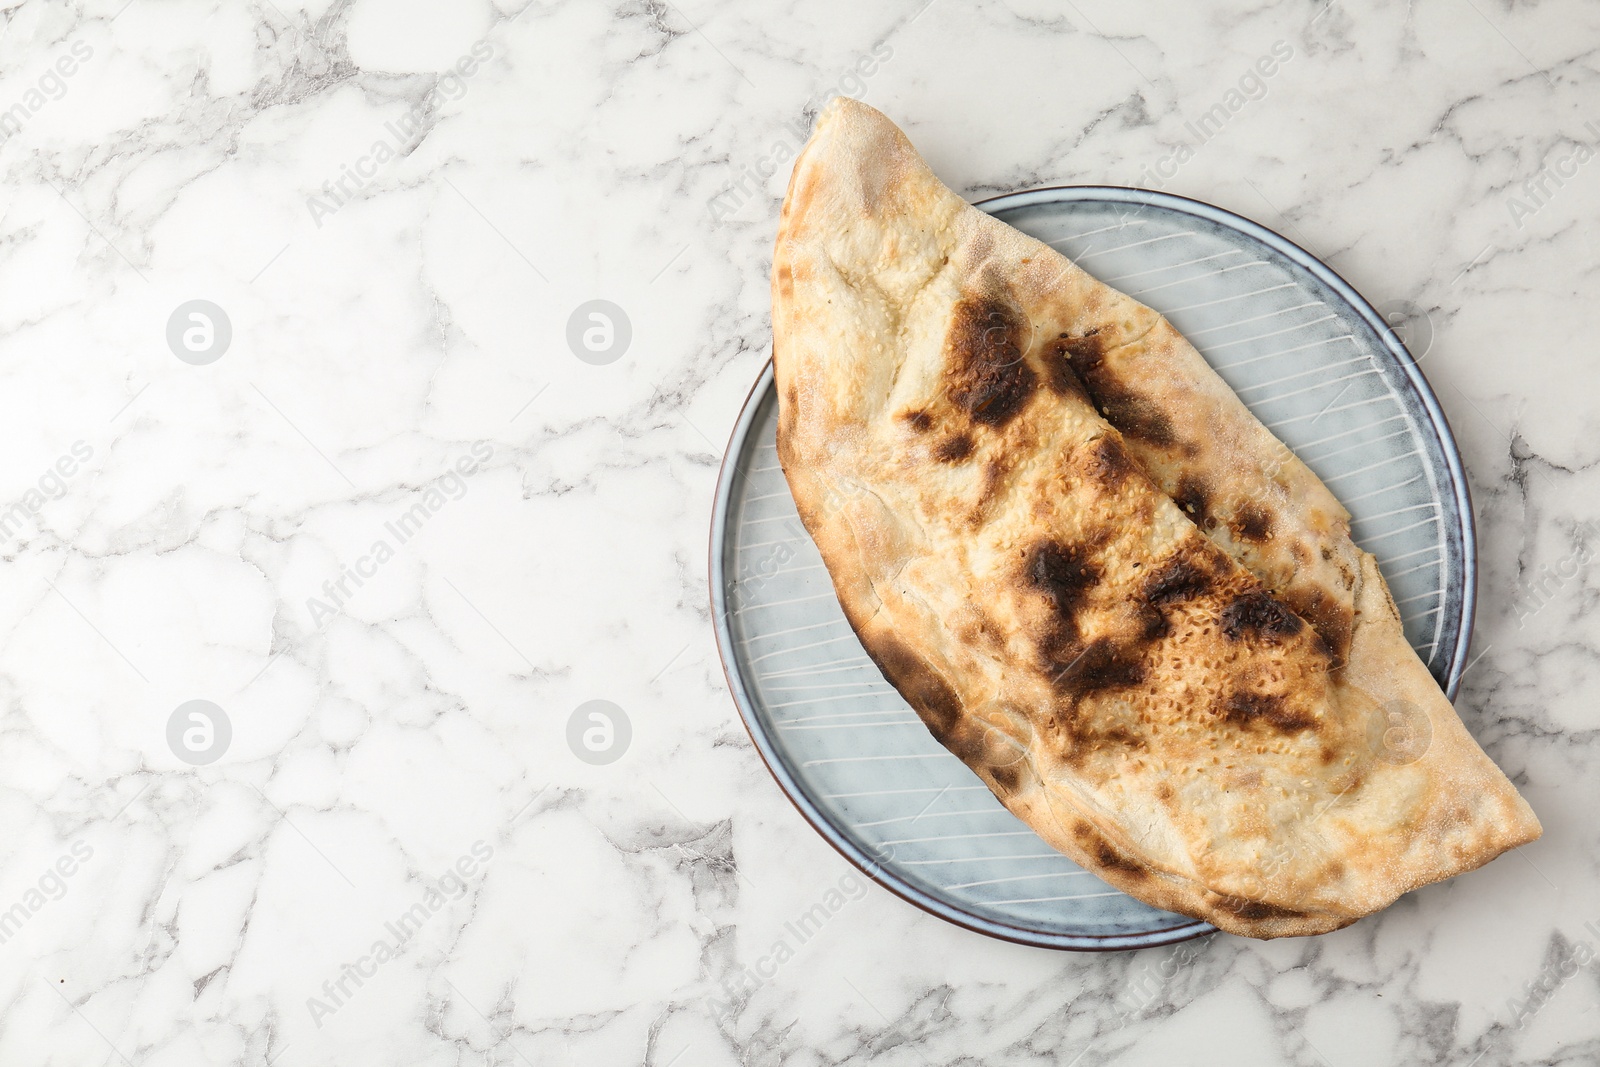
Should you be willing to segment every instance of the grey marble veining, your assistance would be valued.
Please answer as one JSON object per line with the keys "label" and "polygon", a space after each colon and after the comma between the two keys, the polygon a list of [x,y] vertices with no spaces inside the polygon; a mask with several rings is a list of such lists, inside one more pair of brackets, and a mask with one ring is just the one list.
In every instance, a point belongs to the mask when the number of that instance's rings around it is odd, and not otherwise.
{"label": "grey marble veining", "polygon": [[[1600,1062],[1600,716],[1597,712],[1600,486],[1591,308],[1600,296],[1600,8],[1567,1],[1191,5],[914,0],[898,5],[325,0],[317,3],[24,0],[0,10],[0,678],[0,1064],[1034,1064],[1573,1065]],[[864,886],[780,796],[737,722],[710,637],[706,523],[726,435],[767,353],[770,241],[790,162],[831,94],[861,95],[900,122],[951,186],[972,199],[1043,183],[1146,184],[1216,203],[1274,228],[1323,257],[1375,303],[1402,309],[1465,454],[1480,523],[1480,611],[1460,714],[1544,819],[1542,841],[1329,936],[1264,944],[1226,936],[1136,954],[1058,954],[987,941]],[[803,940],[789,926],[831,891],[843,902]]]}

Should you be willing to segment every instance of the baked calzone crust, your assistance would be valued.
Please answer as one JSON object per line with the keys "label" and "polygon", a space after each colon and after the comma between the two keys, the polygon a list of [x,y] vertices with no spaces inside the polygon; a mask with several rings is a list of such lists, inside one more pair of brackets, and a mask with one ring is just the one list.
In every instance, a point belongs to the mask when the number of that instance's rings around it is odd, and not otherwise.
{"label": "baked calzone crust", "polygon": [[1289,454],[1159,314],[1088,276],[1056,251],[971,207],[940,183],[891,121],[865,104],[841,99],[825,113],[795,169],[783,210],[772,272],[779,455],[802,518],[829,568],[841,606],[870,654],[935,735],[1046,841],[1118,888],[1149,903],[1255,938],[1310,934],[1340,928],[1418,886],[1464,872],[1541,833],[1533,811],[1473,740],[1408,643],[1375,562],[1350,542],[1347,513],[1310,470]]}

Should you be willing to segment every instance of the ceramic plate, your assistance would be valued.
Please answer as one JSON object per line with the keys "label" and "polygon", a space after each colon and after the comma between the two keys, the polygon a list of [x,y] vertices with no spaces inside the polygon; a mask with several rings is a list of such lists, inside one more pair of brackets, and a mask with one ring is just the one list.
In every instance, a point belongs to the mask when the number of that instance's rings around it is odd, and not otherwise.
{"label": "ceramic plate", "polygon": [[[1156,910],[1111,888],[1046,845],[934,739],[866,655],[837,604],[828,575],[796,512],[775,454],[776,401],[770,364],[750,395],[724,461],[714,512],[710,561],[713,616],[730,689],[756,746],[780,785],[811,824],[846,857],[900,896],[950,921],[988,934],[1034,945],[1076,949],[1120,949],[1169,944],[1211,931],[1204,922]],[[1463,666],[1473,607],[1475,564],[1471,510],[1459,455],[1436,399],[1392,329],[1350,286],[1309,253],[1259,225],[1214,207],[1166,194],[1110,187],[1072,187],[1012,194],[979,205],[995,216],[1057,248],[1091,273],[1166,315],[1261,419],[1319,475],[1352,513],[1355,541],[1377,557],[1404,618],[1407,637],[1452,698]]]}

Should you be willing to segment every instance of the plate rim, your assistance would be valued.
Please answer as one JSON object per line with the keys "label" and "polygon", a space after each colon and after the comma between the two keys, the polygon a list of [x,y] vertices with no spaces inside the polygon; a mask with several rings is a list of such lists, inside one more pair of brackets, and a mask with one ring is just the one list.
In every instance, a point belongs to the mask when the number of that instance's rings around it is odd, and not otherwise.
{"label": "plate rim", "polygon": [[[733,642],[725,593],[726,522],[735,478],[743,474],[736,461],[775,376],[770,354],[743,402],[719,465],[708,540],[708,592],[720,667],[741,721],[760,759],[784,795],[816,833],[858,871],[899,898],[955,926],[1012,943],[1059,950],[1103,952],[1165,947],[1217,932],[1213,925],[1197,918],[1171,928],[1136,934],[1055,934],[1024,928],[957,908],[921,890],[885,868],[850,841],[814,803],[782,763],[765,732],[754,726],[754,703],[732,661]],[[1439,440],[1462,531],[1462,620],[1443,689],[1453,702],[1458,692],[1474,628],[1477,575],[1476,527],[1470,492],[1459,448],[1441,405],[1417,363],[1390,326],[1354,287],[1312,253],[1260,223],[1213,204],[1172,193],[1120,185],[1049,185],[1002,194],[971,202],[986,213],[1041,204],[1097,199],[1167,208],[1209,219],[1238,230],[1270,246],[1319,279],[1348,303],[1381,339]]]}

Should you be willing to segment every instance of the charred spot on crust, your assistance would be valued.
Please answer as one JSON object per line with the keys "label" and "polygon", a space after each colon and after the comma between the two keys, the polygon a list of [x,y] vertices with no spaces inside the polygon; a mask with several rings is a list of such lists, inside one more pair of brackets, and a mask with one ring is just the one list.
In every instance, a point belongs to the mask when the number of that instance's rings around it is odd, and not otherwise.
{"label": "charred spot on crust", "polygon": [[1210,516],[1210,491],[1208,486],[1198,478],[1185,474],[1180,477],[1173,498],[1175,504],[1197,525],[1209,530],[1215,526],[1215,519]]}
{"label": "charred spot on crust", "polygon": [[1142,590],[1145,600],[1153,605],[1164,606],[1199,597],[1211,589],[1214,581],[1214,572],[1202,553],[1180,550],[1158,571],[1147,580]]}
{"label": "charred spot on crust", "polygon": [[966,458],[972,453],[974,445],[971,437],[967,434],[961,433],[942,442],[935,450],[936,457],[940,462],[951,463],[958,462]]}
{"label": "charred spot on crust", "polygon": [[990,765],[987,769],[997,785],[1007,792],[1015,792],[1021,780],[1020,763]]}
{"label": "charred spot on crust", "polygon": [[881,636],[866,646],[868,653],[886,678],[918,713],[936,739],[943,744],[954,735],[963,713],[961,700],[951,687],[919,656],[895,638]]}
{"label": "charred spot on crust", "polygon": [[1063,335],[1061,339],[1051,342],[1044,351],[1044,359],[1047,386],[1059,396],[1075,396],[1093,405],[1088,392],[1071,363],[1071,348],[1076,342]]}
{"label": "charred spot on crust", "polygon": [[1095,851],[1095,855],[1103,869],[1115,870],[1135,878],[1143,878],[1148,874],[1142,867],[1117,853],[1107,844],[1102,841]]}
{"label": "charred spot on crust", "polygon": [[1303,595],[1290,600],[1291,608],[1306,621],[1317,635],[1329,656],[1340,665],[1347,659],[1353,625],[1353,614],[1347,606],[1317,590],[1308,596]]}
{"label": "charred spot on crust", "polygon": [[1054,541],[1044,541],[1034,545],[1026,554],[1023,569],[1023,578],[1026,585],[1042,595],[1049,602],[1054,618],[1036,641],[1044,669],[1053,676],[1060,675],[1081,653],[1078,617],[1083,610],[1091,592],[1102,579],[1102,572],[1089,558],[1085,546],[1064,544]]}
{"label": "charred spot on crust", "polygon": [[1104,341],[1098,335],[1098,329],[1093,329],[1078,337],[1062,336],[1053,347],[1066,359],[1077,376],[1086,380],[1102,371],[1104,356]]}
{"label": "charred spot on crust", "polygon": [[1218,905],[1242,920],[1250,921],[1274,918],[1294,919],[1303,917],[1306,913],[1258,901],[1224,895],[1219,897]]}
{"label": "charred spot on crust", "polygon": [[1222,716],[1230,723],[1243,727],[1259,724],[1267,726],[1281,733],[1289,734],[1317,726],[1316,719],[1289,710],[1282,696],[1271,694],[1244,692],[1234,692],[1223,701]]}
{"label": "charred spot on crust", "polygon": [[1177,442],[1170,419],[1160,406],[1127,386],[1105,364],[1103,339],[1092,333],[1079,338],[1060,339],[1053,347],[1059,349],[1087,390],[1094,404],[1106,420],[1124,434],[1160,446],[1171,446]]}
{"label": "charred spot on crust", "polygon": [[1147,642],[1155,642],[1168,636],[1171,632],[1171,623],[1159,608],[1148,604],[1139,606],[1140,637]]}
{"label": "charred spot on crust", "polygon": [[1155,405],[1141,396],[1118,387],[1114,389],[1098,388],[1091,385],[1092,394],[1098,401],[1097,406],[1106,420],[1127,436],[1143,440],[1155,445],[1165,447],[1175,445],[1176,439],[1169,417]]}
{"label": "charred spot on crust", "polygon": [[[1040,671],[1048,676],[1054,688],[1063,689],[1062,680],[1083,655],[1083,646],[1073,626],[1056,626],[1041,636],[1036,643]],[[1058,729],[1063,724],[1057,723]]]}
{"label": "charred spot on crust", "polygon": [[[1167,633],[1166,619],[1149,617],[1136,609],[1134,621],[1139,633],[1129,645],[1103,636],[1084,644],[1078,622],[1091,593],[1103,578],[1100,570],[1088,557],[1089,548],[1046,541],[1036,544],[1026,555],[1023,574],[1026,585],[1045,596],[1053,608],[1054,620],[1035,638],[1041,669],[1050,676],[1052,686],[1061,693],[1079,697],[1096,691],[1139,685],[1147,676],[1141,650]],[[1152,608],[1148,614],[1159,616]]]}
{"label": "charred spot on crust", "polygon": [[1091,446],[1090,476],[1097,482],[1111,488],[1119,487],[1133,470],[1133,461],[1119,439],[1109,434],[1096,439]]}
{"label": "charred spot on crust", "polygon": [[1082,547],[1065,545],[1054,541],[1044,541],[1034,546],[1027,554],[1025,572],[1028,583],[1051,600],[1055,613],[1064,620],[1073,620],[1081,609],[1088,594],[1101,580],[1101,571],[1087,559],[1087,554]]}
{"label": "charred spot on crust", "polygon": [[1100,865],[1102,869],[1114,871],[1137,879],[1146,877],[1148,873],[1142,865],[1121,855],[1111,845],[1103,836],[1087,823],[1079,822],[1073,825],[1073,836],[1077,841]]}
{"label": "charred spot on crust", "polygon": [[1283,604],[1265,592],[1254,592],[1239,596],[1227,605],[1221,613],[1222,632],[1231,640],[1240,640],[1249,635],[1276,637],[1292,636],[1300,631],[1304,625],[1303,621]]}
{"label": "charred spot on crust", "polygon": [[1234,534],[1241,539],[1257,542],[1262,542],[1271,538],[1273,529],[1272,517],[1265,509],[1253,503],[1246,503],[1239,511],[1235,521],[1231,527]]}
{"label": "charred spot on crust", "polygon": [[948,387],[951,400],[976,422],[991,426],[1003,426],[1018,414],[1037,388],[1037,375],[1024,359],[1024,324],[1008,305],[994,298],[964,299],[956,307],[946,340],[948,352]]}
{"label": "charred spot on crust", "polygon": [[1128,649],[1105,637],[1100,637],[1090,642],[1077,657],[1062,670],[1053,681],[1058,689],[1079,694],[1108,689],[1129,687],[1143,682],[1147,672],[1136,650]]}
{"label": "charred spot on crust", "polygon": [[919,433],[925,433],[932,427],[933,421],[926,411],[912,410],[902,413],[901,417],[910,425],[913,430]]}

